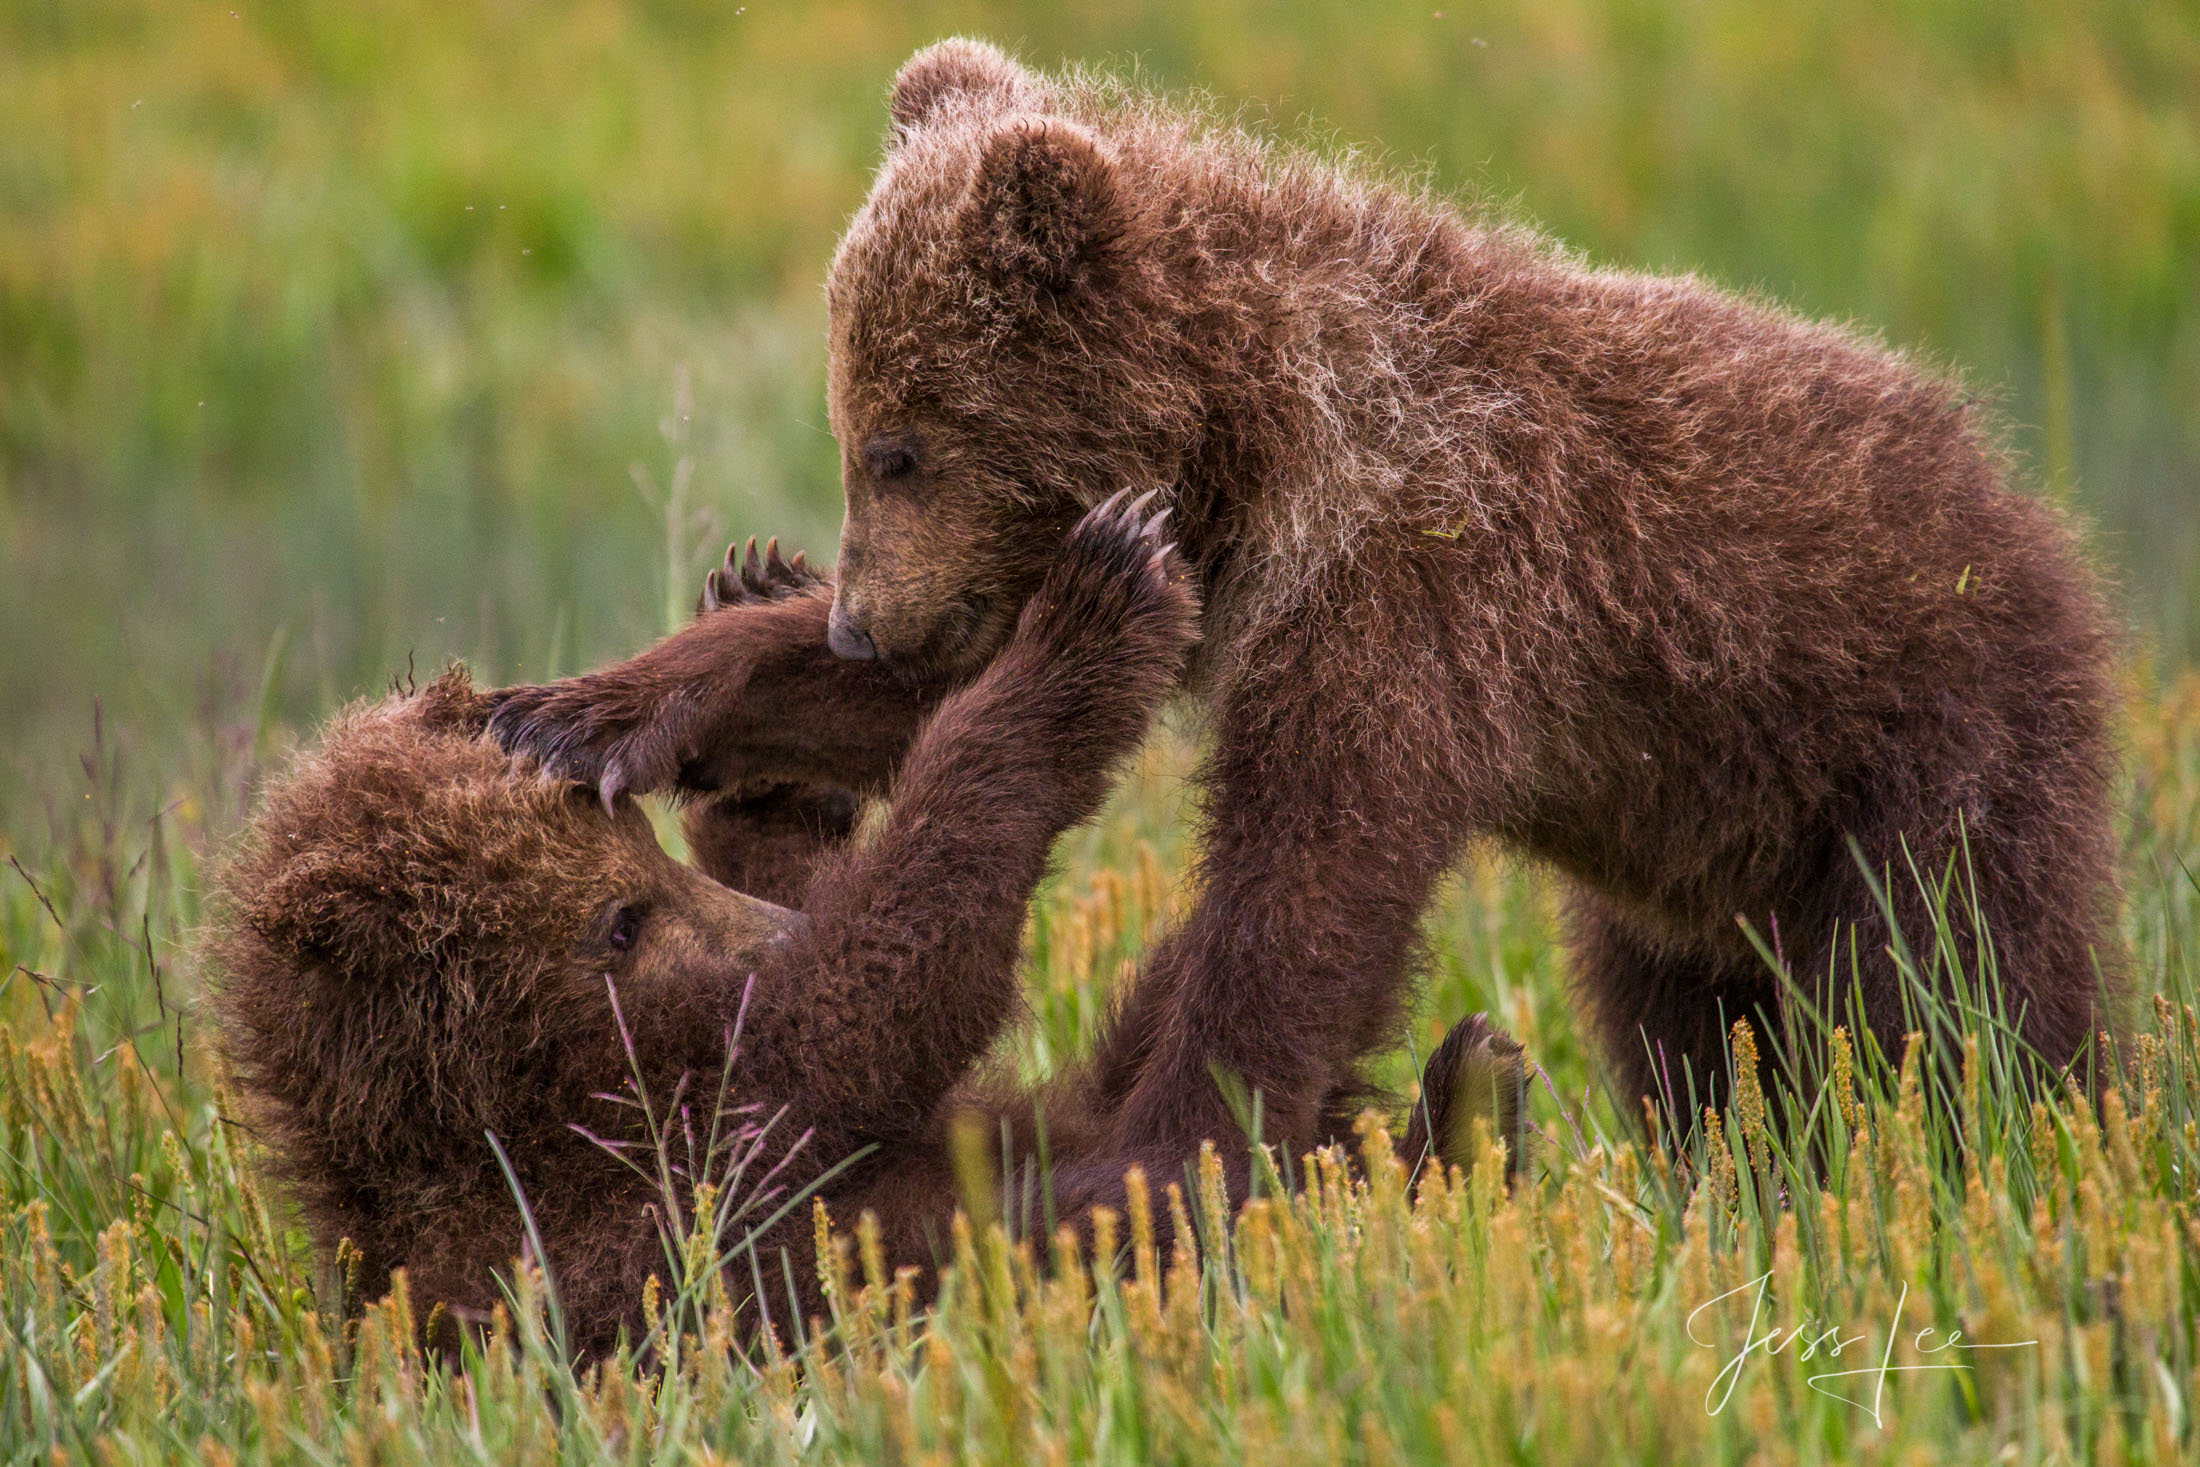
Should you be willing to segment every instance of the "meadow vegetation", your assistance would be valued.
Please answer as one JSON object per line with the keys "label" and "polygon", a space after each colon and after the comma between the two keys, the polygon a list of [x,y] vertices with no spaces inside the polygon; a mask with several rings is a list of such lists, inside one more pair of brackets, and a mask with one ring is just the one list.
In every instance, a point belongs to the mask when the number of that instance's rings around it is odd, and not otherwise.
{"label": "meadow vegetation", "polygon": [[[2138,702],[2127,940],[2150,993],[2093,1106],[2017,1095],[2004,1033],[1984,1012],[1922,1013],[1958,1072],[1948,1081],[1925,1048],[1893,1059],[1828,1035],[1832,1083],[1802,1096],[1747,1085],[1685,1145],[1654,1145],[1606,1100],[1566,1004],[1549,891],[1529,873],[1479,857],[1448,890],[1428,926],[1434,960],[1409,1049],[1425,1050],[1457,1014],[1493,1010],[1539,1060],[1527,1180],[1507,1193],[1494,1152],[1473,1175],[1407,1175],[1371,1114],[1356,1169],[1345,1156],[1275,1157],[1259,1200],[1231,1218],[1214,1169],[1154,1179],[1094,1257],[1046,1229],[1043,1193],[1016,1180],[974,1183],[943,1300],[927,1314],[880,1264],[860,1217],[820,1218],[818,1255],[761,1260],[735,1277],[824,1268],[833,1314],[744,1346],[710,1256],[740,1249],[743,1225],[692,1230],[651,1303],[661,1349],[569,1372],[541,1278],[517,1268],[506,1323],[452,1371],[417,1352],[415,1303],[362,1299],[356,1276],[316,1263],[232,1114],[176,970],[198,883],[190,817],[121,799],[106,764],[86,763],[77,842],[0,886],[0,1233],[0,1456],[16,1461],[401,1462],[877,1461],[2178,1462],[2199,1450],[2200,1167],[2200,889],[2187,862],[2200,828],[2200,678],[2188,677]],[[1164,732],[1099,823],[1077,835],[1030,922],[1030,1021],[997,1062],[1043,1069],[1078,1051],[1121,971],[1184,900],[1177,802],[1190,745]],[[1942,931],[1905,935],[1912,965],[1927,974],[1966,920],[1961,873],[1925,872],[1948,892]],[[1157,1256],[1149,1218],[1179,1208],[1186,1245]],[[694,1216],[742,1215],[683,1187]]]}
{"label": "meadow vegetation", "polygon": [[[1128,3],[1063,15],[1040,5],[382,4],[0,0],[0,911],[0,1461],[379,1461],[2176,1462],[2200,1453],[2200,678],[2178,672],[2200,634],[2200,25],[2183,5],[1502,0],[1473,7]],[[877,154],[885,80],[915,45],[955,30],[991,35],[1039,62],[1139,59],[1158,81],[1245,99],[1287,133],[1368,143],[1616,264],[1700,270],[1911,344],[1996,396],[2032,485],[2085,511],[2134,619],[2123,938],[2142,998],[2097,1108],[2016,1097],[1990,1015],[1921,1014],[1956,1081],[1925,1057],[1851,1051],[1823,1093],[1751,1095],[1681,1148],[1658,1147],[1607,1099],[1567,1001],[1550,883],[1481,852],[1431,913],[1426,986],[1392,1082],[1463,1012],[1490,1009],[1540,1063],[1528,1181],[1403,1175],[1370,1129],[1361,1164],[1280,1156],[1264,1197],[1231,1219],[1206,1175],[1148,1178],[1150,1209],[1182,1207],[1200,1244],[1155,1257],[1134,1210],[1115,1259],[1063,1257],[1029,1194],[976,1192],[940,1307],[918,1312],[864,1250],[860,1218],[827,1220],[836,1310],[819,1331],[737,1349],[717,1275],[668,1258],[660,1352],[567,1372],[539,1278],[520,1271],[506,1327],[453,1372],[414,1351],[408,1301],[375,1302],[314,1257],[224,1096],[196,1002],[200,873],[272,759],[344,699],[461,654],[486,678],[541,677],[627,650],[683,613],[724,532],[774,531],[828,553],[838,515],[837,460],[821,418],[823,264]],[[1185,900],[1185,784],[1194,731],[1157,735],[1103,820],[1072,837],[1029,927],[1030,1018],[997,1061],[1039,1074],[1079,1054],[1121,974]],[[1949,926],[1965,922],[1961,872],[1889,872],[1945,885]],[[1770,1274],[1756,1351],[1735,1371],[1759,1277]],[[1914,967],[1944,962],[1942,933],[1907,933]]]}

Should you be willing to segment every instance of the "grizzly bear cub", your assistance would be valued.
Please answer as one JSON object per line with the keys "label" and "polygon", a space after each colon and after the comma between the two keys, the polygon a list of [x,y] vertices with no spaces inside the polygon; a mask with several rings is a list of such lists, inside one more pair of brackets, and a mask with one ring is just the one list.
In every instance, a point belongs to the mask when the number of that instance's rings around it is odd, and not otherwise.
{"label": "grizzly bear cub", "polygon": [[[1392,1031],[1432,887],[1473,839],[1494,838],[1566,878],[1574,974],[1622,1092],[1679,1107],[1723,1070],[1730,1022],[1785,1007],[1761,938],[1816,1004],[1899,1052],[1910,1011],[1882,899],[1949,999],[1975,983],[2046,1066],[2066,1065],[2114,1009],[2109,618],[2066,523],[2007,484],[2008,467],[1959,389],[1864,339],[1686,279],[1596,269],[1518,228],[1492,226],[1099,79],[1040,77],[984,44],[950,40],[916,55],[894,84],[887,155],[830,268],[830,404],[847,497],[830,646],[920,679],[964,677],[999,647],[1042,578],[1062,528],[1119,485],[1156,486],[1204,602],[1203,643],[1189,674],[1212,713],[1201,902],[1153,956],[1100,1061],[1121,1102],[1118,1145],[1167,1149],[1232,1129],[1215,1068],[1268,1095],[1270,1134],[1311,1139],[1359,1088],[1357,1061]],[[1953,951],[1933,942],[1935,893],[1953,871]],[[619,759],[594,746],[560,768],[585,775]],[[546,749],[546,724],[503,731],[520,747]]]}
{"label": "grizzly bear cub", "polygon": [[[455,669],[413,695],[353,710],[274,788],[220,878],[211,951],[221,1040],[248,1107],[325,1250],[351,1239],[375,1288],[403,1265],[422,1315],[482,1319],[500,1296],[496,1274],[522,1252],[524,1222],[492,1136],[529,1206],[575,1347],[593,1355],[638,1335],[645,1279],[670,1277],[662,1212],[671,1175],[722,1184],[739,1157],[753,1205],[725,1230],[729,1247],[814,1183],[844,1220],[875,1210],[890,1263],[929,1263],[957,1199],[945,1134],[957,1111],[979,1110],[1019,1148],[1064,1161],[1055,1194],[1066,1218],[1118,1197],[1128,1159],[1103,1154],[1110,1128],[1072,1081],[1041,1098],[981,1089],[970,1073],[1018,1008],[1016,961],[1026,906],[1058,833],[1088,816],[1178,672],[1197,617],[1193,591],[1168,564],[1154,525],[1107,507],[1087,519],[987,673],[936,708],[823,653],[830,586],[760,585],[705,620],[749,650],[755,700],[799,719],[840,697],[841,718],[802,732],[795,761],[768,707],[719,747],[766,783],[688,812],[704,871],[670,860],[631,800],[608,807],[480,737],[495,702]],[[754,1324],[778,1316],[773,1289],[794,1279],[796,1324],[820,1307],[806,1208],[790,1208],[728,1272]],[[1434,1078],[1411,1144],[1463,1165],[1469,1097],[1451,1076]],[[847,794],[872,779],[881,746],[899,760],[891,817],[860,850],[848,845]],[[713,880],[735,875],[777,888],[794,906],[776,905]],[[648,1154],[651,1121],[673,1135],[664,1157]],[[739,1156],[707,1154],[732,1134]],[[773,860],[803,873],[791,890]]]}

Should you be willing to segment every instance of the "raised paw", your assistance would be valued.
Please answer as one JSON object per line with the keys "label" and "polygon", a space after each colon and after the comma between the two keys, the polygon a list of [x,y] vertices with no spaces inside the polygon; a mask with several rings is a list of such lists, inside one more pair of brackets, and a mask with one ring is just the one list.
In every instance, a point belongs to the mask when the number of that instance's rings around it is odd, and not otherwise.
{"label": "raised paw", "polygon": [[1156,491],[1132,497],[1126,489],[1089,511],[1066,537],[1060,557],[1045,578],[1026,616],[1031,632],[1053,639],[1064,651],[1096,653],[1107,647],[1137,657],[1156,657],[1173,664],[1198,637],[1198,600],[1190,580],[1164,532],[1171,510],[1148,511]]}
{"label": "raised paw", "polygon": [[809,567],[804,553],[796,550],[791,559],[781,559],[777,537],[772,537],[761,557],[754,537],[749,537],[744,555],[740,544],[730,544],[723,563],[707,573],[697,608],[698,614],[737,605],[781,600],[832,585],[829,577]]}
{"label": "raised paw", "polygon": [[544,774],[594,787],[608,809],[622,793],[643,794],[671,786],[694,754],[696,710],[692,701],[618,677],[613,671],[542,684],[510,687],[488,695],[487,733],[512,755],[534,759]]}

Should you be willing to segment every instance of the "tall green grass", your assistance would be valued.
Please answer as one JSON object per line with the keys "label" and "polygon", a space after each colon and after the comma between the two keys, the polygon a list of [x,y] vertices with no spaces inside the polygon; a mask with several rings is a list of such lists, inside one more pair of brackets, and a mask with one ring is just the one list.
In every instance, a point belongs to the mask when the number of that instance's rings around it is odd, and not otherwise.
{"label": "tall green grass", "polygon": [[[1828,1035],[1822,1084],[1763,1092],[1743,1052],[1728,1105],[1679,1144],[1654,1145],[1606,1100],[1562,994],[1547,892],[1527,874],[1488,860],[1469,866],[1429,920],[1433,966],[1414,1031],[1422,1053],[1451,1018],[1485,1007],[1522,1035],[1539,1065],[1527,1179],[1507,1193],[1496,1164],[1410,1181],[1373,1117],[1356,1168],[1340,1155],[1272,1159],[1305,1189],[1276,1186],[1232,1217],[1210,1163],[1186,1178],[1152,1177],[1090,1255],[1005,1206],[1008,1229],[957,1224],[946,1290],[928,1313],[880,1263],[859,1217],[824,1218],[822,1250],[784,1265],[825,1270],[832,1309],[810,1328],[744,1343],[709,1255],[725,1241],[700,1228],[655,1300],[662,1350],[567,1371],[542,1279],[519,1268],[503,1323],[452,1369],[418,1354],[416,1303],[362,1298],[357,1276],[318,1265],[218,1085],[189,972],[198,817],[133,796],[110,756],[78,770],[69,842],[0,878],[0,1460],[275,1462],[1003,1461],[2180,1462],[2200,1451],[2200,1022],[2194,1014],[2200,886],[2188,867],[2200,825],[2200,678],[2186,678],[2136,705],[2127,941],[2149,997],[2094,1104],[2023,1093],[2001,1030],[1923,1005],[1916,1044],[1898,1057]],[[1124,966],[1180,904],[1182,739],[1163,733],[1100,821],[1072,837],[1026,943],[1032,1020],[1003,1046],[1000,1063],[1039,1074],[1075,1058]],[[1920,985],[1967,920],[1959,882],[1936,932],[1904,934]],[[1175,1251],[1153,1251],[1151,1218],[1177,1214]]]}
{"label": "tall green grass", "polygon": [[[954,30],[992,35],[1038,63],[1140,64],[1159,85],[1204,88],[1292,135],[1359,146],[1547,226],[1605,262],[1705,273],[1864,325],[1964,371],[2002,406],[2032,480],[2092,511],[2141,629],[2176,657],[2200,647],[2200,306],[2200,27],[2189,5],[2068,0],[1745,3],[1741,0],[1495,0],[1473,4],[979,4],[430,3],[426,0],[3,0],[0,21],[0,725],[9,830],[28,839],[55,766],[81,740],[95,695],[133,732],[180,726],[229,688],[297,721],[405,666],[462,651],[495,676],[593,662],[662,627],[661,517],[634,490],[637,462],[664,484],[677,453],[692,459],[692,494],[731,533],[774,532],[826,554],[837,524],[836,457],[822,424],[820,278],[878,154],[886,80],[909,50]],[[677,451],[660,431],[685,370],[690,404]]]}

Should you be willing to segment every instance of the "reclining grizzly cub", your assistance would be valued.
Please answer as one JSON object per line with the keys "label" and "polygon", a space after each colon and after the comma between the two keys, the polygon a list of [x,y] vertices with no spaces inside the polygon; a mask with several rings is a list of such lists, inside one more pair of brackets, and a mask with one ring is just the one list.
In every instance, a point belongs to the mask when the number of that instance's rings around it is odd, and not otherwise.
{"label": "reclining grizzly cub", "polygon": [[[1683,279],[1593,269],[1517,229],[1478,226],[1428,198],[1360,179],[1109,83],[1034,75],[986,45],[950,40],[915,56],[895,83],[888,154],[831,267],[829,395],[847,502],[831,636],[836,651],[921,676],[959,676],[985,662],[1034,592],[1061,528],[1120,484],[1159,486],[1206,610],[1191,679],[1213,711],[1202,902],[1155,955],[1102,1060],[1122,1104],[1118,1145],[1170,1147],[1231,1129],[1214,1067],[1269,1095],[1270,1135],[1316,1135],[1392,1025],[1430,891],[1471,839],[1496,838],[1567,877],[1575,974],[1624,1094],[1679,1098],[1723,1071],[1726,1026],[1777,1003],[1778,986],[1739,923],[1773,941],[1800,982],[1861,992],[1861,1021],[1898,1052],[1906,1009],[1874,878],[1915,946],[1933,927],[1913,871],[1974,875],[1982,945],[1960,893],[1952,903],[1962,967],[1980,970],[2046,1064],[2070,1062],[2114,999],[2107,617],[2063,520],[2007,486],[2005,465],[1958,390],[1864,340]],[[703,753],[665,723],[652,769],[581,737],[556,750],[556,719],[504,731],[566,770],[647,785]]]}
{"label": "reclining grizzly cub", "polygon": [[[705,618],[747,652],[759,712],[746,735],[725,734],[722,755],[743,760],[747,790],[688,812],[705,872],[670,860],[631,801],[611,807],[506,755],[480,734],[494,702],[454,670],[415,695],[352,711],[272,793],[222,877],[212,949],[222,1041],[249,1108],[326,1250],[348,1237],[363,1253],[371,1288],[404,1265],[419,1307],[478,1317],[497,1301],[496,1273],[522,1251],[522,1217],[487,1135],[500,1143],[535,1216],[575,1345],[598,1354],[639,1323],[645,1278],[668,1275],[654,1155],[639,1174],[609,1148],[647,1139],[632,1101],[645,1097],[677,1134],[671,1161],[726,1120],[779,1118],[746,1181],[788,1194],[820,1178],[836,1214],[878,1213],[889,1263],[930,1264],[956,1199],[944,1135],[954,1112],[973,1107],[1008,1121],[1022,1156],[1037,1146],[1033,1097],[981,1092],[969,1075],[1017,1007],[1016,959],[1026,905],[1059,831],[1087,817],[1178,671],[1197,614],[1190,588],[1168,570],[1153,526],[1103,509],[1074,534],[1059,568],[988,671],[920,723],[933,698],[831,658],[823,647],[829,595],[792,585]],[[1064,1216],[1118,1198],[1127,1163],[1101,1149],[1108,1127],[1071,1080],[1047,1097],[1043,1117]],[[788,1247],[804,1316],[819,1308],[806,1209],[796,1208],[761,1240],[768,1285],[755,1313],[785,1319],[778,1248]],[[1457,1094],[1469,1063],[1451,1052],[1410,1137],[1456,1162],[1470,1097]],[[905,745],[890,818],[863,849],[848,848],[848,786],[863,787]],[[732,890],[711,877],[757,878],[800,910]],[[753,1275],[744,1257],[730,1280],[746,1295]],[[767,1179],[766,1172],[803,1132],[808,1139]]]}

